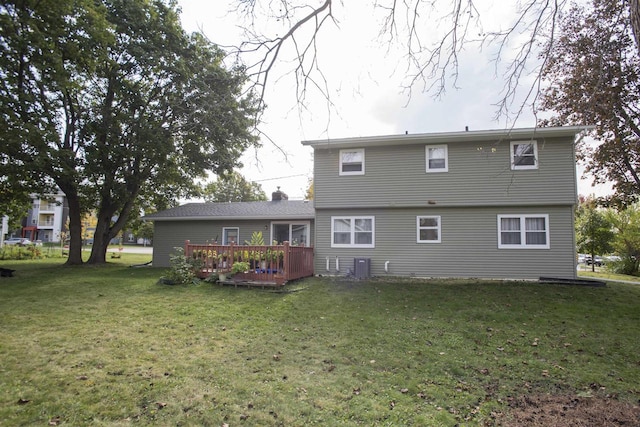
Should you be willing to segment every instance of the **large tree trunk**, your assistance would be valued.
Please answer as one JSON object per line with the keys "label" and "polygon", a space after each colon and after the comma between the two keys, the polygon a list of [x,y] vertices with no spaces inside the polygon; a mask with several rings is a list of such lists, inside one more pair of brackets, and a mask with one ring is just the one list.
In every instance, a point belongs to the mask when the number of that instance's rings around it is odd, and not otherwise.
{"label": "large tree trunk", "polygon": [[103,215],[99,215],[95,230],[93,243],[91,251],[91,254],[87,263],[92,264],[102,264],[106,263],[106,255],[109,243],[112,237],[110,235],[110,216],[106,221]]}
{"label": "large tree trunk", "polygon": [[65,264],[68,265],[80,265],[83,263],[82,256],[82,212],[79,197],[73,186],[61,185],[59,183],[59,186],[66,196],[69,209],[69,233],[70,237],[69,252],[68,258]]}
{"label": "large tree trunk", "polygon": [[[98,214],[98,220],[96,226],[94,237],[94,241],[90,257],[87,263],[92,264],[102,264],[106,263],[106,255],[108,247],[110,241],[118,235],[126,223],[138,191],[135,191],[130,194],[130,198],[124,204],[124,206],[118,214],[110,201],[103,201],[102,206]],[[112,225],[112,218],[117,214],[117,219]]]}

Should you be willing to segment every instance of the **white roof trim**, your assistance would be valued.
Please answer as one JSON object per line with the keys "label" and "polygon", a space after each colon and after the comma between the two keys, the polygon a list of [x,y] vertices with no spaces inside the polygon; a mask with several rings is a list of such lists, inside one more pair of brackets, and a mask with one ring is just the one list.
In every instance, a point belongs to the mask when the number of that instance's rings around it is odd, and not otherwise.
{"label": "white roof trim", "polygon": [[323,149],[359,146],[365,147],[370,146],[381,146],[397,144],[452,143],[456,142],[530,138],[543,137],[563,137],[574,136],[581,132],[591,130],[595,126],[564,126],[560,127],[545,127],[523,128],[471,131],[464,131],[432,133],[375,136],[302,141],[302,145],[310,146],[316,149]]}
{"label": "white roof trim", "polygon": [[257,220],[261,221],[266,220],[270,221],[275,220],[310,220],[314,219],[314,216],[304,215],[278,216],[279,215],[255,216],[215,216],[211,215],[203,216],[186,216],[164,217],[159,217],[155,218],[151,216],[141,218],[145,221],[194,221],[229,220],[234,221]]}

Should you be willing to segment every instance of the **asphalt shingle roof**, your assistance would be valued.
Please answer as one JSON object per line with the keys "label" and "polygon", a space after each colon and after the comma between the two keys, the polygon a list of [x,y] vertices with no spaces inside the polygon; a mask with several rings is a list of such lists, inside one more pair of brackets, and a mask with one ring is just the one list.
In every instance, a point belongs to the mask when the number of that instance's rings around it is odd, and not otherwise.
{"label": "asphalt shingle roof", "polygon": [[153,221],[174,220],[236,219],[313,219],[315,215],[313,201],[298,201],[282,200],[280,201],[245,202],[219,203],[190,203],[145,216],[144,219]]}

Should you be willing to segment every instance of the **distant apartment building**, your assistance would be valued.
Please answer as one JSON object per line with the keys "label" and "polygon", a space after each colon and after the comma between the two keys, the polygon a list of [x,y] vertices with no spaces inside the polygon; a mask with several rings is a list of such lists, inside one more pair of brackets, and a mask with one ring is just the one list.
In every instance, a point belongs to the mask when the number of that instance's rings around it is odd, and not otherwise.
{"label": "distant apartment building", "polygon": [[68,216],[68,207],[65,196],[62,192],[55,194],[49,194],[45,195],[41,198],[33,198],[32,206],[22,224],[21,236],[34,241],[38,240],[44,242],[60,242],[62,233],[66,230],[66,223]]}

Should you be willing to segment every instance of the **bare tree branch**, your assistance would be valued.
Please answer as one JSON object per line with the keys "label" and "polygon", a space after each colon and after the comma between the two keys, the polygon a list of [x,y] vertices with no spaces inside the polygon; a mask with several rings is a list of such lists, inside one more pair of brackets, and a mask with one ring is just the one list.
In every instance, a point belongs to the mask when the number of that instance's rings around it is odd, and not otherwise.
{"label": "bare tree branch", "polygon": [[[239,10],[252,17],[253,25],[245,29],[246,40],[230,53],[238,56],[257,55],[257,60],[247,65],[247,74],[253,81],[252,89],[258,92],[260,100],[264,103],[265,93],[271,77],[271,73],[278,60],[282,60],[283,51],[290,46],[295,52],[294,60],[296,64],[293,71],[296,79],[297,102],[303,105],[307,91],[307,84],[311,83],[320,89],[323,85],[316,83],[312,70],[320,71],[317,61],[317,48],[316,44],[321,28],[328,22],[332,21],[337,24],[332,14],[332,0],[326,0],[317,8],[309,6],[294,6],[288,1],[282,0],[276,3],[282,8],[274,15],[276,19],[292,23],[284,35],[271,37],[264,36],[254,31],[257,0],[238,0]],[[320,90],[328,100],[329,95],[325,89]],[[310,25],[311,33],[305,37],[305,32]],[[297,18],[301,11],[305,13],[301,18]],[[321,72],[319,77],[326,83]]]}
{"label": "bare tree branch", "polygon": [[[502,89],[495,97],[496,120],[503,119],[508,123],[517,120],[528,107],[535,113],[541,84],[540,73],[546,63],[549,50],[544,47],[554,40],[560,15],[568,8],[569,0],[524,0],[517,2],[495,3],[493,7],[500,7],[506,10],[489,9],[479,0],[375,0],[360,7],[373,9],[371,16],[363,14],[360,19],[379,19],[377,39],[386,49],[387,55],[395,47],[400,47],[403,54],[404,71],[400,85],[409,101],[415,92],[428,93],[437,98],[443,96],[449,88],[458,88],[461,68],[467,53],[473,49],[487,53],[495,68],[494,77],[504,82]],[[252,89],[256,90],[264,102],[266,88],[273,80],[276,66],[290,64],[285,72],[277,71],[279,76],[294,75],[296,87],[296,102],[302,106],[311,90],[320,94],[330,106],[330,85],[319,62],[318,42],[323,29],[329,21],[338,25],[333,8],[344,3],[330,0],[309,0],[298,3],[291,0],[235,0],[237,12],[249,19],[245,30],[245,40],[232,52],[243,58],[249,58],[247,69],[253,81]],[[629,6],[637,45],[640,50],[640,0],[625,0]],[[263,18],[278,22],[285,26],[284,36],[264,35],[258,28],[264,23]]]}

